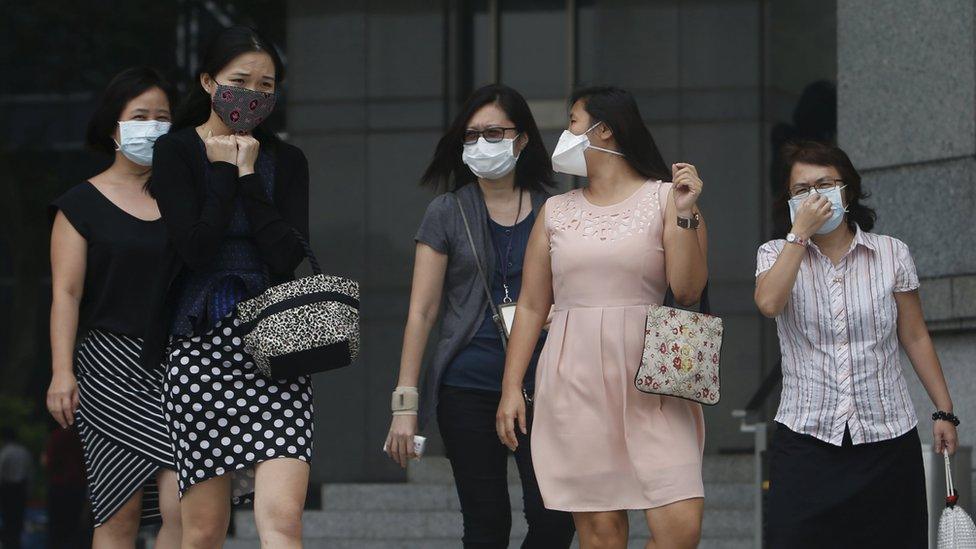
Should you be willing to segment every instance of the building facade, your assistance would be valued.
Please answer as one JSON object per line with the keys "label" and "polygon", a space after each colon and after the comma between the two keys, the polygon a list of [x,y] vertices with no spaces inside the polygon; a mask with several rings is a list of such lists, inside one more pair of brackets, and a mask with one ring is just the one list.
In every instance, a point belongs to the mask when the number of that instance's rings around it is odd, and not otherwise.
{"label": "building facade", "polygon": [[[389,394],[395,382],[413,265],[413,234],[433,193],[417,184],[441,134],[466,96],[479,85],[497,81],[518,88],[528,99],[550,150],[566,124],[568,92],[582,84],[614,84],[632,91],[667,162],[694,162],[706,183],[701,204],[709,226],[712,305],[727,323],[722,403],[706,410],[708,452],[736,451],[752,446],[730,413],[746,403],[776,364],[778,347],[772,324],[758,315],[752,300],[756,248],[784,228],[773,214],[778,182],[774,167],[778,145],[791,136],[838,140],[861,170],[879,214],[878,231],[898,237],[911,246],[920,272],[925,312],[953,391],[964,444],[976,436],[967,419],[976,417],[976,379],[969,367],[976,344],[976,255],[970,246],[976,177],[976,28],[971,0],[402,0],[185,2],[176,9],[136,9],[124,3],[107,3],[82,17],[56,1],[11,14],[18,30],[0,37],[2,50],[14,53],[12,67],[25,81],[1,84],[0,103],[9,117],[0,139],[4,215],[0,245],[0,354],[9,392],[41,399],[47,383],[46,314],[48,288],[44,203],[93,172],[104,162],[81,150],[84,125],[99,89],[122,67],[143,63],[158,65],[186,87],[195,68],[195,50],[219,27],[239,23],[259,25],[279,44],[289,66],[276,128],[305,151],[310,163],[312,242],[326,271],[356,278],[362,283],[363,354],[354,367],[317,376],[314,482],[399,480],[404,474],[380,451],[389,425]],[[919,415],[924,419],[932,407],[917,381],[910,381]],[[30,31],[39,16],[48,23],[44,41]],[[111,10],[125,25],[113,26],[99,10]],[[577,179],[560,178],[561,190],[581,184]],[[775,395],[763,406],[768,418],[776,406]],[[928,420],[922,419],[921,437],[931,439]],[[442,451],[434,435],[431,452]]]}
{"label": "building facade", "polygon": [[[327,268],[362,281],[363,354],[357,366],[317,378],[317,444],[315,476],[319,481],[396,480],[403,474],[380,450],[389,425],[388,396],[395,383],[412,273],[414,233],[432,193],[417,184],[441,134],[468,93],[481,84],[497,81],[513,86],[527,96],[550,151],[567,122],[566,99],[574,86],[605,83],[631,90],[667,162],[692,162],[706,181],[702,207],[708,222],[712,304],[727,324],[722,403],[707,410],[707,452],[748,448],[753,440],[740,432],[731,411],[742,407],[776,361],[775,334],[753,305],[755,251],[774,231],[770,175],[776,139],[809,131],[803,113],[823,113],[830,138],[835,130],[833,83],[836,77],[836,6],[831,2],[691,1],[575,1],[557,0],[453,2],[383,1],[332,3],[291,0],[287,10],[287,40],[291,75],[287,90],[289,138],[305,150],[312,168],[313,243]],[[573,179],[561,179],[563,190],[580,183]]]}

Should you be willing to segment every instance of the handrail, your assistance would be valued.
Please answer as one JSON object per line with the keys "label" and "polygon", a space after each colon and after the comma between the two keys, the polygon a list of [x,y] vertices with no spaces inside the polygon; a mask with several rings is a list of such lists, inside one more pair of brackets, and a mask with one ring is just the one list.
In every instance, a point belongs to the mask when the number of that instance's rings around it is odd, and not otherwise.
{"label": "handrail", "polygon": [[740,432],[752,434],[754,441],[754,484],[753,491],[754,497],[753,534],[754,548],[759,549],[763,548],[763,526],[764,478],[763,456],[767,448],[768,424],[762,420],[759,412],[782,379],[782,358],[766,375],[744,408],[732,411],[732,416],[741,419]]}
{"label": "handrail", "polygon": [[757,411],[762,408],[766,401],[782,380],[782,361],[781,359],[776,362],[774,367],[768,372],[744,408],[745,412],[752,412]]}

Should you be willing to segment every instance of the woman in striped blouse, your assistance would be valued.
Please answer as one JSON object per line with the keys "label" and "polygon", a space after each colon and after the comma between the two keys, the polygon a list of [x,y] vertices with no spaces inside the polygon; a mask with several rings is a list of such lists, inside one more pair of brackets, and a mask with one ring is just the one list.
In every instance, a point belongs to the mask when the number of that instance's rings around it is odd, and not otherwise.
{"label": "woman in striped blouse", "polygon": [[770,492],[767,536],[770,548],[839,547],[924,547],[928,544],[925,482],[915,413],[899,360],[899,344],[903,347],[935,407],[933,430],[935,451],[955,452],[957,438],[950,396],[936,352],[926,329],[918,292],[919,281],[907,245],[892,237],[871,233],[876,213],[861,203],[864,198],[859,175],[845,153],[835,146],[808,142],[788,145],[783,152],[788,175],[786,185],[792,228],[786,239],[769,241],[758,250],[755,301],[763,315],[776,319],[783,364],[783,389],[770,451]]}

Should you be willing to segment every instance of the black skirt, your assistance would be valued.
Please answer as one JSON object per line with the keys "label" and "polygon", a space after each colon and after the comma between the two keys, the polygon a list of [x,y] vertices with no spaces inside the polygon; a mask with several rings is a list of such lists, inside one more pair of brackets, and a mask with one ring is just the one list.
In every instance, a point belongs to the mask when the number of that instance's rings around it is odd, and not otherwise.
{"label": "black skirt", "polygon": [[849,433],[845,433],[843,445],[839,447],[793,431],[778,423],[770,445],[770,487],[767,503],[767,547],[772,549],[849,548],[924,549],[928,546],[927,509],[923,462],[917,428],[891,440],[858,445],[852,445]]}

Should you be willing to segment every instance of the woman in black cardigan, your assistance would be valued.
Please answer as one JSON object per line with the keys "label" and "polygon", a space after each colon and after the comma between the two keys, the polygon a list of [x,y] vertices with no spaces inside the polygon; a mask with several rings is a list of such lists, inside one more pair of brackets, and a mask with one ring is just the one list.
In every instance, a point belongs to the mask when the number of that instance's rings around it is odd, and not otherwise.
{"label": "woman in black cardigan", "polygon": [[257,527],[263,543],[275,547],[301,546],[301,514],[307,488],[312,440],[312,387],[310,378],[272,380],[261,374],[244,348],[235,304],[259,294],[269,286],[290,279],[305,255],[295,231],[308,235],[308,168],[303,152],[258,127],[274,107],[276,87],[283,78],[283,67],[274,47],[251,28],[235,27],[222,32],[204,54],[197,86],[178,117],[173,132],[157,141],[150,188],[159,205],[169,238],[168,253],[144,351],[146,365],[165,363],[164,410],[176,451],[184,528],[184,547],[214,547],[222,544],[230,517],[230,504],[253,499]]}

